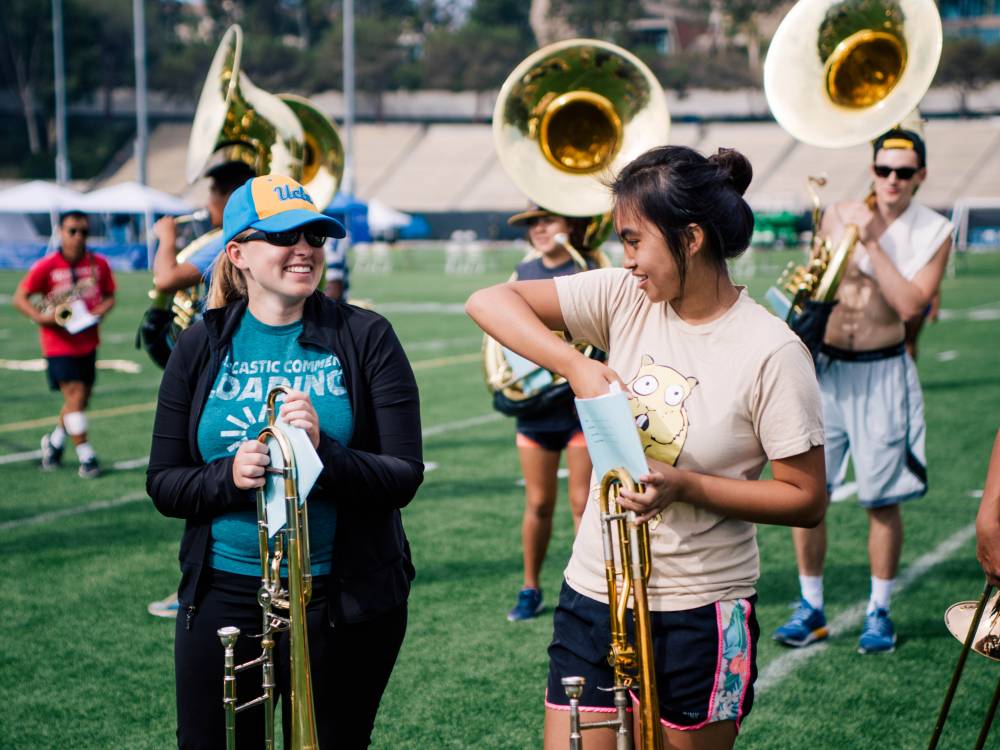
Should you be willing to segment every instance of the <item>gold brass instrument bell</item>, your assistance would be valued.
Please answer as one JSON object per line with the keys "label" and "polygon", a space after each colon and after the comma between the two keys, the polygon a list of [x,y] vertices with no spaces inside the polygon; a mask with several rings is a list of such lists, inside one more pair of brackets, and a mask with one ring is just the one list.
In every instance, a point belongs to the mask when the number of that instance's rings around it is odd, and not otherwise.
{"label": "gold brass instrument bell", "polygon": [[[945,624],[953,636],[963,644],[961,652],[938,717],[928,748],[933,750],[937,747],[953,701],[969,652],[973,651],[993,661],[1000,662],[1000,591],[994,593],[994,588],[988,581],[978,601],[965,601],[954,604],[945,613]],[[1000,700],[1000,680],[998,682],[980,730],[975,749],[980,750],[985,747]]]}
{"label": "gold brass instrument bell", "polygon": [[[912,116],[931,83],[940,57],[943,36],[940,17],[934,0],[800,0],[784,17],[771,42],[764,67],[764,87],[768,105],[779,124],[800,142],[826,148],[844,148],[870,141]],[[813,202],[813,244],[806,265],[791,264],[766,296],[773,309],[790,323],[801,313],[807,300],[833,301],[859,235],[857,227],[848,226],[841,241],[835,246],[820,234],[821,209],[815,186],[825,185],[825,178],[810,177],[808,186]]]}
{"label": "gold brass instrument bell", "polygon": [[[263,705],[265,730],[264,747],[273,750],[275,746],[274,707],[275,673],[274,659],[275,633],[288,630],[290,660],[291,750],[316,750],[318,745],[309,656],[306,611],[312,593],[307,510],[304,502],[300,505],[297,467],[291,442],[276,424],[276,399],[290,389],[279,385],[267,395],[267,426],[260,431],[257,440],[266,445],[272,444],[281,458],[281,467],[268,466],[266,472],[282,476],[287,525],[276,533],[273,552],[269,546],[266,485],[257,491],[258,533],[262,575],[258,598],[262,611],[261,656],[238,666],[235,662],[235,645],[241,631],[232,625],[217,630],[224,649],[225,668],[223,701],[226,720],[227,750],[235,750],[235,725],[237,712]],[[257,666],[262,668],[263,694],[241,705],[236,704],[236,673]],[[281,584],[281,564],[287,559],[287,588]]]}
{"label": "gold brass instrument bell", "polygon": [[548,45],[531,54],[512,71],[500,89],[493,116],[493,138],[499,161],[516,186],[534,202],[552,212],[568,216],[598,216],[609,211],[613,202],[604,181],[650,147],[667,142],[670,120],[663,89],[649,69],[635,55],[610,43],[589,39],[573,39]]}
{"label": "gold brass instrument bell", "polygon": [[[666,142],[671,121],[662,88],[651,71],[635,55],[610,43],[589,39],[572,39],[548,45],[527,56],[510,74],[500,89],[493,115],[493,140],[499,162],[518,189],[536,204],[558,215],[590,219],[583,247],[573,248],[566,237],[557,238],[581,270],[588,270],[586,255],[597,267],[611,266],[610,260],[598,249],[610,230],[612,198],[605,182],[626,164],[649,148]],[[536,392],[524,383],[531,373],[516,376],[500,344],[486,335],[483,344],[484,377],[497,409],[506,414],[524,413],[540,399],[553,396],[552,388],[564,389],[570,397],[568,383],[555,373],[547,389]],[[592,346],[580,346],[585,355],[597,354]],[[537,257],[537,252],[529,251],[524,260]]]}

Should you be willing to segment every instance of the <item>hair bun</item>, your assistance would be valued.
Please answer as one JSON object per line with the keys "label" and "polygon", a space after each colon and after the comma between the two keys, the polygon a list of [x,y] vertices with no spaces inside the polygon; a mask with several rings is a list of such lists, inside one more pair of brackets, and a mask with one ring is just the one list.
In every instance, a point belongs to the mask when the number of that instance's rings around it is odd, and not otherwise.
{"label": "hair bun", "polygon": [[742,196],[750,184],[753,176],[752,166],[745,156],[735,149],[727,148],[719,148],[718,152],[707,159],[719,169],[722,179]]}

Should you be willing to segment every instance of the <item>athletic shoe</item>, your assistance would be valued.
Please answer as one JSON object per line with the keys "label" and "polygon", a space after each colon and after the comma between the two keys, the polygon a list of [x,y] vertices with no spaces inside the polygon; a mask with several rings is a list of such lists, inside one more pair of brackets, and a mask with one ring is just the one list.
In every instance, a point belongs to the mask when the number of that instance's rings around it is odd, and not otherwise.
{"label": "athletic shoe", "polygon": [[777,629],[773,635],[773,639],[785,645],[793,647],[803,647],[815,642],[826,639],[829,634],[823,609],[813,608],[803,597],[786,623]]}
{"label": "athletic shoe", "polygon": [[97,478],[100,474],[100,469],[96,457],[93,457],[88,460],[81,462],[78,473],[81,478]]}
{"label": "athletic shoe", "polygon": [[52,445],[49,433],[41,437],[41,452],[42,450],[41,465],[42,469],[47,471],[56,469],[61,466],[62,455],[64,446],[57,448]]}
{"label": "athletic shoe", "polygon": [[866,615],[864,627],[860,638],[858,652],[864,654],[893,652],[896,642],[896,637],[893,624],[887,610],[879,608]]}
{"label": "athletic shoe", "polygon": [[179,601],[176,593],[174,593],[164,599],[151,602],[147,607],[147,611],[154,616],[166,618],[176,618],[179,610]]}
{"label": "athletic shoe", "polygon": [[516,605],[510,610],[507,616],[507,620],[512,622],[530,619],[538,615],[542,609],[542,593],[540,589],[525,587],[519,591]]}

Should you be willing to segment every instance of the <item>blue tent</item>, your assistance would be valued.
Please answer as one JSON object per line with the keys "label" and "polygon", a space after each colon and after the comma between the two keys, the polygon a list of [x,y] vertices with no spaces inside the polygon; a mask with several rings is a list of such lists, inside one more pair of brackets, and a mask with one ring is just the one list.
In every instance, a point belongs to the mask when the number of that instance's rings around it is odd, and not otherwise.
{"label": "blue tent", "polygon": [[342,222],[346,227],[352,242],[371,242],[371,236],[367,219],[368,206],[354,195],[338,192],[328,206],[324,209],[324,213]]}

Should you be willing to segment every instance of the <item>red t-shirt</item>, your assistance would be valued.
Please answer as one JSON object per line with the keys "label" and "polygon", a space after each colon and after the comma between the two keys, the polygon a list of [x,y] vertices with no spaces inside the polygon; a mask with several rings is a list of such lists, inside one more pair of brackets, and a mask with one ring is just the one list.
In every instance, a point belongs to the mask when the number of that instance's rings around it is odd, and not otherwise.
{"label": "red t-shirt", "polygon": [[[101,301],[114,293],[116,287],[110,266],[103,256],[87,251],[79,261],[71,266],[59,250],[44,257],[33,264],[21,283],[27,295],[40,294],[44,296],[66,292],[76,283],[96,276],[95,283],[82,284],[81,295],[89,310],[93,310]],[[41,347],[44,356],[83,356],[95,350],[99,343],[98,325],[96,325],[72,335],[60,326],[40,326]]]}

